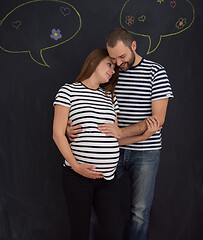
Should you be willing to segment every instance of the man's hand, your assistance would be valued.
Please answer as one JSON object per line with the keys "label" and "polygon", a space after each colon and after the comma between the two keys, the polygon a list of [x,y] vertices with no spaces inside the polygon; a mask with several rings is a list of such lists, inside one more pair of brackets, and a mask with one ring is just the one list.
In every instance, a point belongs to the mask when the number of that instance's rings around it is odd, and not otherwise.
{"label": "man's hand", "polygon": [[75,166],[74,166],[73,170],[79,174],[83,176],[88,178],[95,179],[103,178],[103,173],[101,172],[97,172],[93,169],[97,168],[93,165],[85,164],[79,164],[79,163]]}
{"label": "man's hand", "polygon": [[70,141],[74,141],[74,137],[75,138],[80,136],[76,134],[82,131],[82,127],[79,125],[71,127],[72,120],[70,120],[67,122],[67,126],[66,131],[68,137]]}
{"label": "man's hand", "polygon": [[103,134],[104,132],[106,136],[112,136],[118,139],[122,137],[122,129],[120,128],[115,124],[109,123],[104,123],[106,124],[102,124],[98,125],[98,130],[102,132]]}
{"label": "man's hand", "polygon": [[147,129],[143,134],[144,138],[145,136],[146,138],[147,139],[159,130],[162,129],[158,120],[156,117],[148,117],[150,118],[146,119]]}

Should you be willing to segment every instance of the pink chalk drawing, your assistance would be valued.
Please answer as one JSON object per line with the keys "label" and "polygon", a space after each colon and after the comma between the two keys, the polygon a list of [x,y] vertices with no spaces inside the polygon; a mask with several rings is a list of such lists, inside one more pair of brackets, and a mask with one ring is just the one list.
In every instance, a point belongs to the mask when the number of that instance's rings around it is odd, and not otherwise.
{"label": "pink chalk drawing", "polygon": [[12,22],[12,26],[17,29],[21,26],[21,22],[22,21],[18,20],[14,22]]}
{"label": "pink chalk drawing", "polygon": [[176,6],[176,1],[170,1],[170,6],[173,8],[177,7]]}

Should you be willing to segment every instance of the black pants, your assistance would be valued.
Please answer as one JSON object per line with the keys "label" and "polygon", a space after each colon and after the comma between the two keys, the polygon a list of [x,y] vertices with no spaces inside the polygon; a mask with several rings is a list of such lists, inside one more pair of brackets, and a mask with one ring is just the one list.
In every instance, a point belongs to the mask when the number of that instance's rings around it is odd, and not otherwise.
{"label": "black pants", "polygon": [[78,174],[68,167],[64,167],[63,172],[63,186],[67,203],[67,206],[69,214],[71,231],[71,240],[88,240],[89,236],[90,223],[91,213],[92,206],[94,206],[96,214],[98,218],[101,232],[102,236],[102,240],[120,240],[122,236],[122,232],[120,216],[120,212],[119,193],[117,181],[116,179],[111,180],[99,179],[92,179],[86,178]]}

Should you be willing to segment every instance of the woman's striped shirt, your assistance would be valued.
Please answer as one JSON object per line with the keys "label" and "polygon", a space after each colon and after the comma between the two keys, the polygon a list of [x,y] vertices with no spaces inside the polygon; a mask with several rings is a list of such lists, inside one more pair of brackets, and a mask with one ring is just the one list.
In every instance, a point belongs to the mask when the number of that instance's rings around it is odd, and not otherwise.
{"label": "woman's striped shirt", "polygon": [[[75,141],[70,143],[71,150],[75,158],[79,163],[83,163],[92,164],[96,166],[96,171],[100,171],[104,173],[104,179],[110,180],[114,178],[116,168],[119,157],[119,148],[118,144],[117,139],[113,137],[109,137],[102,133],[98,129],[98,124],[109,123],[114,123],[116,116],[115,112],[118,112],[118,104],[115,96],[113,104],[110,96],[106,96],[104,90],[100,87],[95,90],[88,88],[82,83],[73,83],[71,84],[65,84],[58,92],[55,99],[54,104],[62,105],[70,108],[69,120],[72,120],[72,126],[78,125],[82,125],[82,130],[79,134],[78,133],[79,137],[75,138]],[[65,162],[66,165],[70,166],[67,159]]]}
{"label": "woman's striped shirt", "polygon": [[[126,71],[120,71],[118,83],[116,87],[115,93],[118,101],[119,108],[118,119],[118,123],[119,127],[125,127],[129,125],[137,123],[151,116],[152,114],[152,109],[151,105],[152,101],[160,99],[168,98],[172,98],[173,94],[170,85],[167,74],[165,70],[161,65],[146,59],[142,59],[140,63],[137,66],[133,67]],[[129,149],[134,150],[156,150],[161,149],[161,131],[159,130],[147,140],[125,146],[121,146],[121,148]]]}

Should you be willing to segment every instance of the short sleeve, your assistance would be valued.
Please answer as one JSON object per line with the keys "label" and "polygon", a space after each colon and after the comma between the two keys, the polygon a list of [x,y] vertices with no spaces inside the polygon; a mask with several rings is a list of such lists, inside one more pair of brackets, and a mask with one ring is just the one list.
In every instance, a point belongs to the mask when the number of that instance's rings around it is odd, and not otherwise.
{"label": "short sleeve", "polygon": [[152,80],[152,93],[151,97],[152,101],[160,99],[168,98],[172,98],[174,97],[173,94],[169,81],[167,74],[164,68],[162,67],[160,67],[155,73]]}
{"label": "short sleeve", "polygon": [[116,96],[114,94],[113,103],[114,111],[117,112],[119,112],[119,108]]}
{"label": "short sleeve", "polygon": [[61,87],[56,95],[55,100],[53,104],[54,105],[58,104],[66,107],[71,107],[71,95],[70,88],[68,84],[65,84],[65,85]]}

